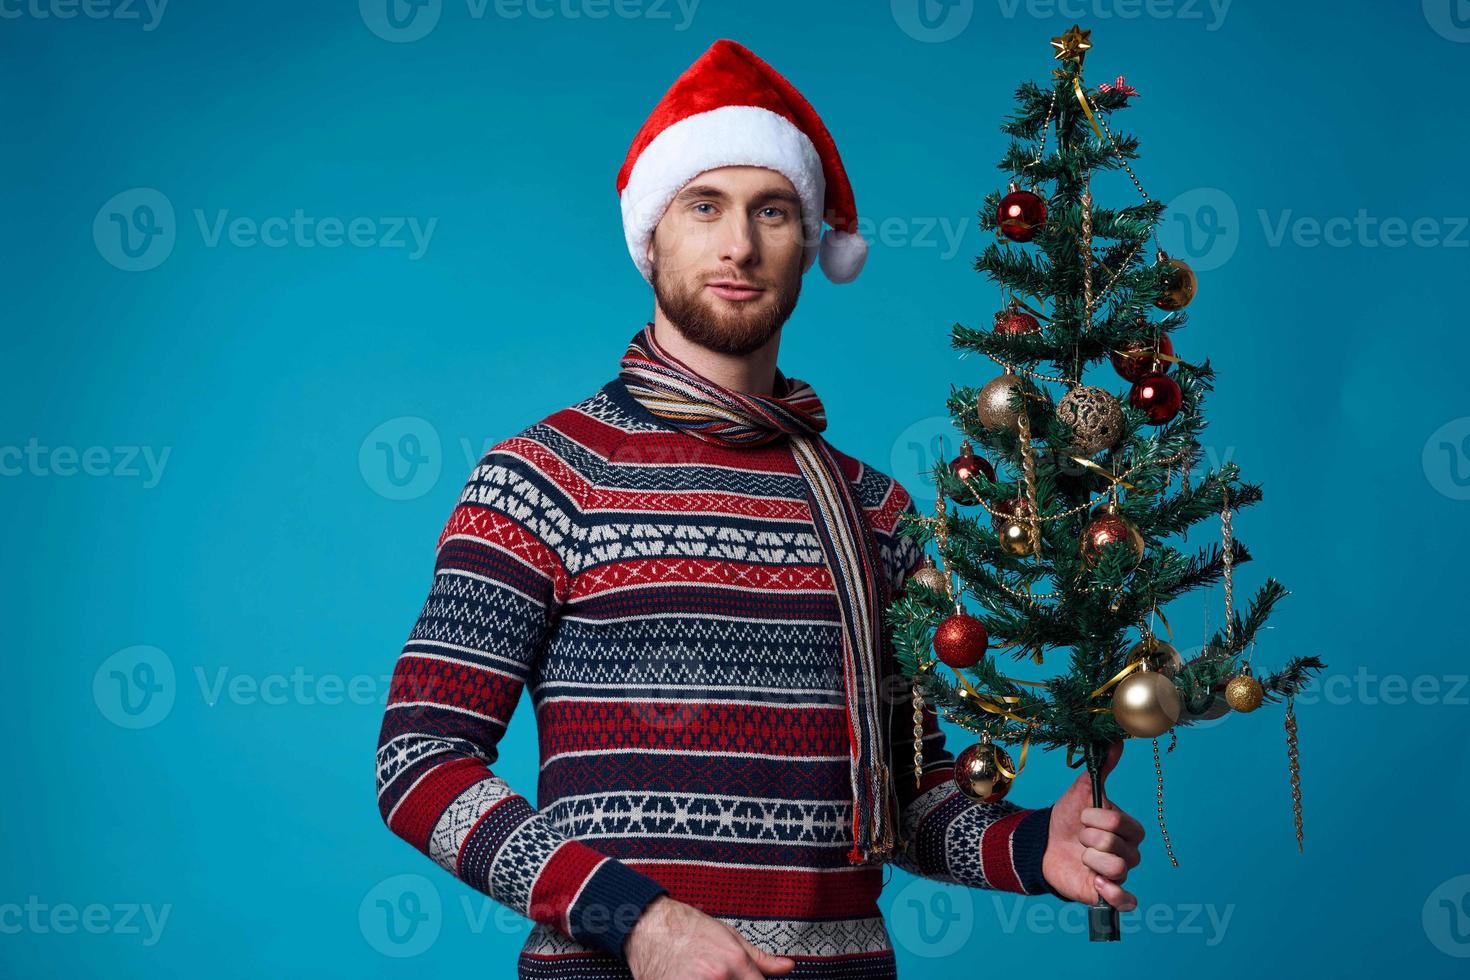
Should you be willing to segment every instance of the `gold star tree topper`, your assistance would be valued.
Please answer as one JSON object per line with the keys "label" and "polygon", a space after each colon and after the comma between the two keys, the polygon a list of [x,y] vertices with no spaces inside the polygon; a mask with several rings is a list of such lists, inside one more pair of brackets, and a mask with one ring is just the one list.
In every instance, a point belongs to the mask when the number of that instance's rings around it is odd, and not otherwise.
{"label": "gold star tree topper", "polygon": [[1080,68],[1087,52],[1093,46],[1090,40],[1091,30],[1082,30],[1079,25],[1074,24],[1065,34],[1050,39],[1052,46],[1058,50],[1054,58],[1061,61],[1076,60]]}

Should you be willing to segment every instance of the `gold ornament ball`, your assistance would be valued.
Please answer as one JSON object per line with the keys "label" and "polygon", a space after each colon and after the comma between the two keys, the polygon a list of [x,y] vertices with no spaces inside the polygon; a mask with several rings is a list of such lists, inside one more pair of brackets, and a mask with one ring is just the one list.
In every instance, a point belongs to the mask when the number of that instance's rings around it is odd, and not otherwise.
{"label": "gold ornament ball", "polygon": [[1170,258],[1165,253],[1160,253],[1159,262],[1163,291],[1160,297],[1156,300],[1155,305],[1167,311],[1174,311],[1182,309],[1192,301],[1197,291],[1197,276],[1190,266],[1181,260]]}
{"label": "gold ornament ball", "polygon": [[1154,738],[1165,733],[1178,722],[1182,708],[1181,699],[1173,682],[1161,673],[1149,670],[1136,670],[1118,683],[1114,689],[1112,712],[1119,725],[1132,736],[1143,738]]}
{"label": "gold ornament ball", "polygon": [[1157,671],[1170,678],[1174,678],[1183,667],[1182,657],[1177,649],[1170,644],[1153,636],[1148,636],[1132,647],[1128,654],[1128,663],[1143,659],[1150,670]]}
{"label": "gold ornament ball", "polygon": [[948,593],[949,580],[948,576],[938,569],[931,558],[926,558],[924,565],[913,573],[912,580],[934,591],[946,594]]}
{"label": "gold ornament ball", "polygon": [[1016,405],[1021,405],[1023,398],[1030,392],[1030,387],[1024,378],[1008,372],[992,380],[983,386],[977,397],[977,410],[981,423],[992,431],[1017,431],[1019,414],[1018,409],[1012,407],[1013,397]]}
{"label": "gold ornament ball", "polygon": [[1262,704],[1264,692],[1261,683],[1247,672],[1230,679],[1226,686],[1225,699],[1230,708],[1243,713],[1254,711]]}
{"label": "gold ornament ball", "polygon": [[1057,404],[1056,417],[1073,429],[1072,448],[1080,454],[1091,456],[1115,445],[1122,436],[1124,420],[1122,409],[1117,399],[1102,388],[1080,385],[1071,389]]}
{"label": "gold ornament ball", "polygon": [[1002,550],[1007,554],[1017,557],[1021,557],[1032,553],[1031,536],[1030,528],[1026,524],[1012,520],[1007,520],[1000,524],[997,530],[1000,540]]}
{"label": "gold ornament ball", "polygon": [[975,801],[992,803],[1002,800],[1011,788],[1013,778],[1004,774],[1016,772],[1011,758],[1003,748],[992,743],[982,742],[964,749],[954,761],[954,781],[964,796]]}
{"label": "gold ornament ball", "polygon": [[1085,563],[1090,568],[1095,566],[1100,559],[1103,548],[1117,542],[1127,542],[1139,562],[1144,557],[1145,545],[1141,533],[1134,524],[1122,515],[1117,505],[1110,503],[1095,510],[1080,540],[1079,549]]}

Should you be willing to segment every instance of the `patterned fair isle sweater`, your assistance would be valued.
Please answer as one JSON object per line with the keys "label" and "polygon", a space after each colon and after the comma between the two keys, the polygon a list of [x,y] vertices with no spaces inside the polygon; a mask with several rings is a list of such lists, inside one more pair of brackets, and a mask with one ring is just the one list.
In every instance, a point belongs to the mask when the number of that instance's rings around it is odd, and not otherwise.
{"label": "patterned fair isle sweater", "polygon": [[[469,885],[535,921],[517,962],[520,978],[629,978],[622,944],[642,909],[661,892],[721,920],[759,947],[797,960],[793,978],[896,977],[892,942],[877,904],[885,869],[849,863],[852,808],[837,601],[788,439],[741,450],[714,447],[653,417],[618,380],[492,447],[474,469],[439,539],[432,587],[396,666],[376,759],[381,814],[391,829]],[[970,801],[952,783],[952,761],[932,707],[924,715],[922,783],[914,787],[911,703],[893,697],[894,768],[911,848],[893,862],[912,874],[948,883],[1027,894],[1055,894],[1040,873],[1050,810]],[[899,513],[914,510],[909,494],[893,478],[839,452],[896,588],[923,560],[922,546],[895,532]],[[493,772],[498,744],[527,684],[539,733],[538,806]],[[886,676],[899,673],[888,640]]]}

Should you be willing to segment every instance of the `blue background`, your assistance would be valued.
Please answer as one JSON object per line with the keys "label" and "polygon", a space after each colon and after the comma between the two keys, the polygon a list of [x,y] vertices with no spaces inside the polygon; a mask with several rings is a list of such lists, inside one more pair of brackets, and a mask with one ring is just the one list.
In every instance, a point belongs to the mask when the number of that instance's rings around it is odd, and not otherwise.
{"label": "blue background", "polygon": [[[529,923],[468,890],[383,828],[373,798],[373,752],[387,675],[429,587],[435,537],[481,449],[604,384],[652,302],[623,245],[613,181],[630,139],[668,83],[718,36],[744,41],[804,90],[837,136],[874,250],[859,281],[839,288],[814,273],[785,335],[780,364],[824,396],[834,444],[900,477],[922,503],[932,498],[920,472],[941,446],[949,384],[982,384],[994,366],[950,349],[949,325],[988,323],[997,290],[969,267],[986,242],[973,220],[1005,145],[997,128],[1021,79],[1048,80],[1052,37],[1077,20],[1094,30],[1089,81],[1125,76],[1142,94],[1117,125],[1143,139],[1138,173],[1152,197],[1173,202],[1165,243],[1202,270],[1180,353],[1219,369],[1206,449],[1267,489],[1235,526],[1258,559],[1238,572],[1243,595],[1272,573],[1293,588],[1255,652],[1258,667],[1317,653],[1334,679],[1298,701],[1306,811],[1306,853],[1294,846],[1280,705],[1184,734],[1166,761],[1166,813],[1180,868],[1170,867],[1154,818],[1154,774],[1147,743],[1133,743],[1109,790],[1149,830],[1124,943],[1089,945],[1078,906],[938,886],[898,873],[883,897],[904,977],[1073,972],[1232,978],[1247,968],[1282,974],[1462,976],[1470,950],[1470,767],[1462,584],[1470,514],[1470,405],[1464,381],[1467,250],[1463,78],[1470,55],[1470,3],[1424,3],[1040,3],[864,4],[646,0],[616,8],[579,0],[497,7],[443,0],[394,29],[380,3],[170,3],[158,19],[141,5],[90,16],[57,0],[6,0],[0,19],[3,243],[3,446],[6,786],[0,817],[0,973],[8,976],[507,975]],[[219,220],[291,217],[358,223],[375,246],[211,236]],[[499,773],[534,794],[538,750],[525,706],[503,742]],[[1053,754],[1035,756],[1012,797],[1031,807],[1052,802],[1073,776]],[[1185,651],[1219,616],[1219,591],[1169,610]],[[1100,204],[1137,199],[1125,178],[1096,184]],[[1387,218],[1421,223],[1414,243],[1372,229]],[[395,220],[435,221],[421,255]],[[1311,222],[1354,222],[1334,243],[1312,239]],[[161,934],[128,906],[168,912]],[[135,219],[130,253],[112,215]]]}

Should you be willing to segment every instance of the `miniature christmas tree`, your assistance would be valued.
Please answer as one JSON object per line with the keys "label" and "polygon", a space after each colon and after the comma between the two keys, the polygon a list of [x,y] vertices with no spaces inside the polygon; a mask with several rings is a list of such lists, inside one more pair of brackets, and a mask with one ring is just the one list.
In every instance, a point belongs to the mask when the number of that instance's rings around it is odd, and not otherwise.
{"label": "miniature christmas tree", "polygon": [[[980,224],[998,237],[975,262],[1003,294],[993,328],[953,327],[953,346],[993,360],[997,375],[979,388],[952,388],[947,408],[965,439],[958,458],[933,470],[938,493],[934,516],[905,515],[899,532],[936,545],[941,565],[929,560],[889,609],[898,661],[921,695],[947,718],[981,737],[956,758],[955,780],[972,799],[1003,797],[1019,768],[1001,743],[1018,746],[1021,767],[1030,749],[1067,748],[1068,764],[1089,766],[1096,806],[1102,802],[1099,770],[1109,744],[1123,737],[1155,739],[1180,727],[1285,699],[1296,829],[1301,846],[1301,811],[1292,698],[1323,663],[1315,657],[1294,657],[1278,672],[1257,675],[1248,662],[1259,632],[1286,588],[1268,577],[1241,612],[1234,606],[1233,571],[1252,557],[1231,532],[1232,512],[1261,501],[1263,492],[1228,461],[1191,479],[1203,460],[1204,402],[1216,379],[1208,360],[1173,342],[1197,287],[1192,269],[1158,249],[1155,231],[1165,206],[1150,199],[1129,163],[1138,157],[1138,140],[1113,130],[1109,120],[1138,94],[1121,79],[1090,90],[1081,79],[1091,33],[1076,27],[1052,41],[1059,65],[1048,88],[1025,82],[1016,92],[1017,110],[1002,128],[1012,141],[1000,165],[1010,187],[987,197]],[[1171,643],[1165,606],[1189,591],[1224,584],[1224,624],[1187,663]],[[1118,208],[1094,206],[1090,187],[1094,172],[1125,170],[1143,201]],[[1220,519],[1222,541],[1186,554],[1182,538],[1193,524]],[[1092,939],[1118,939],[1117,912],[1101,900],[1091,910]],[[1002,668],[1002,652],[1037,675],[1025,680]],[[1108,389],[1131,384],[1121,397]]]}

